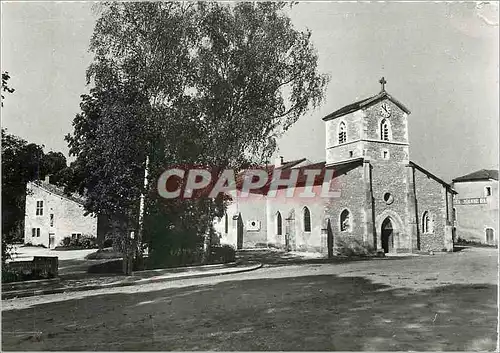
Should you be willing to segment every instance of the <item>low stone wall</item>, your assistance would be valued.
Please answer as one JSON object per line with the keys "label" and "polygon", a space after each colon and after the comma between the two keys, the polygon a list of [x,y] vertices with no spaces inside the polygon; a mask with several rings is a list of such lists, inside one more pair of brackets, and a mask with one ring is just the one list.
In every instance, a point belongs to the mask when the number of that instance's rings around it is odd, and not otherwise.
{"label": "low stone wall", "polygon": [[43,276],[47,276],[50,274],[55,277],[59,276],[58,275],[58,257],[49,257],[35,256],[32,261],[14,261],[7,264],[7,268],[13,271],[25,273],[38,272]]}

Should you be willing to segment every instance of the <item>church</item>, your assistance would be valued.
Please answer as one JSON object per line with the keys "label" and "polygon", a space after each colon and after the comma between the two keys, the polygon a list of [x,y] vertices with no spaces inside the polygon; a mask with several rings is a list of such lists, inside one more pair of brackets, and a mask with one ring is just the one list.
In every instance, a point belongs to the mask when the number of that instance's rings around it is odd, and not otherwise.
{"label": "church", "polygon": [[[385,90],[386,80],[381,78],[381,91],[370,97],[345,106],[323,117],[326,133],[325,162],[311,163],[305,159],[290,161],[277,160],[275,164],[266,166],[269,170],[299,170],[302,176],[307,169],[333,170],[333,177],[329,187],[339,191],[335,196],[326,198],[270,197],[264,192],[256,192],[248,199],[233,195],[225,216],[214,225],[222,244],[229,244],[239,249],[262,247],[273,247],[296,251],[318,252],[331,257],[340,242],[363,244],[384,253],[405,253],[453,250],[453,197],[456,193],[450,185],[421,166],[411,161],[408,125],[409,109]],[[299,183],[295,187],[299,192],[306,187]]]}

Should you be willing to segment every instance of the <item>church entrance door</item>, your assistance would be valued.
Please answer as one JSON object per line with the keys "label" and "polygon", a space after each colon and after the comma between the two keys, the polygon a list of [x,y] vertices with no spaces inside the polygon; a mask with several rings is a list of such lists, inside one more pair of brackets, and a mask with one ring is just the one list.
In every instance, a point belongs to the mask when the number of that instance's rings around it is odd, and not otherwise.
{"label": "church entrance door", "polygon": [[388,217],[383,221],[382,226],[382,247],[384,251],[384,253],[387,253],[392,252],[393,248],[393,233],[394,235],[392,223],[390,217]]}

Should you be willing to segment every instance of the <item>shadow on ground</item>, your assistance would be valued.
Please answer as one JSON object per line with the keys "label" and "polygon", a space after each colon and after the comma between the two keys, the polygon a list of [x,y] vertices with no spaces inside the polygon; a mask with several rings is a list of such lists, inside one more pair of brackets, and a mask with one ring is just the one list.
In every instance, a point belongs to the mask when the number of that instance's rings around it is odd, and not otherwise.
{"label": "shadow on ground", "polygon": [[447,285],[424,291],[401,290],[375,283],[361,277],[339,277],[330,275],[304,277],[232,281],[215,284],[132,294],[110,294],[33,306],[28,309],[4,311],[2,317],[2,350],[81,350],[146,351],[157,350],[292,351],[313,350],[332,351],[379,351],[494,350],[496,346],[497,306],[497,288],[493,285]]}
{"label": "shadow on ground", "polygon": [[[289,252],[265,249],[254,249],[250,250],[240,250],[237,252],[236,259],[239,262],[257,262],[269,265],[287,265],[310,264],[339,263],[358,261],[368,261],[376,259],[381,260],[380,258],[370,257],[353,257],[349,258],[336,256],[332,258],[312,258],[306,254],[302,254],[298,252]],[[383,258],[383,260],[389,260],[389,258]],[[398,257],[398,259],[405,258],[403,257]],[[395,258],[390,258],[390,260],[397,259]]]}

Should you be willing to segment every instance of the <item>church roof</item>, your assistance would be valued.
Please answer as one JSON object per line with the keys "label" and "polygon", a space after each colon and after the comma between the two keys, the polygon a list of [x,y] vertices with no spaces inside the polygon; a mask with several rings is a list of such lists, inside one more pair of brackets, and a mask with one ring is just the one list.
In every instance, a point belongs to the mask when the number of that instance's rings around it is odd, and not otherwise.
{"label": "church roof", "polygon": [[453,179],[453,182],[478,181],[483,180],[488,180],[492,179],[498,181],[498,170],[494,170],[482,169],[472,173]]}
{"label": "church roof", "polygon": [[453,188],[452,186],[433,174],[422,167],[411,161],[410,160],[409,165],[419,170],[423,173],[427,175],[429,177],[440,183],[445,187],[450,190],[453,194],[458,194]]}
{"label": "church roof", "polygon": [[324,117],[322,120],[327,121],[368,107],[381,101],[381,100],[388,99],[390,100],[407,114],[410,114],[410,110],[397,100],[384,90],[375,95],[356,102],[350,104],[343,107]]}

